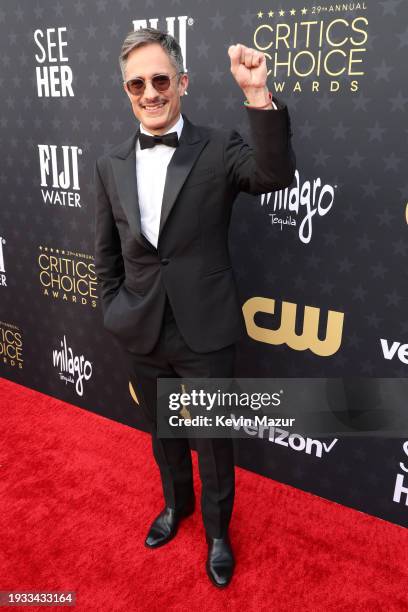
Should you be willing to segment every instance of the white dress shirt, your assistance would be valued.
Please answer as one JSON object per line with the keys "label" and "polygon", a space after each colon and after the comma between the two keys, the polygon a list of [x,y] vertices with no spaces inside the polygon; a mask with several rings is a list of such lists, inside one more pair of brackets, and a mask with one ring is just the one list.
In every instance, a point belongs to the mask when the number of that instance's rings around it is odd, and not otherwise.
{"label": "white dress shirt", "polygon": [[[137,139],[136,150],[136,169],[139,204],[141,220],[141,230],[150,243],[157,247],[162,203],[167,167],[176,149],[172,147],[162,144],[158,144],[151,148],[141,149],[139,141]],[[184,121],[180,113],[177,123],[164,133],[176,131],[180,139]],[[144,128],[140,123],[140,131],[146,134],[153,135]]]}
{"label": "white dress shirt", "polygon": [[[145,237],[157,248],[162,202],[165,182],[167,171],[167,167],[176,149],[163,144],[158,144],[151,148],[141,149],[139,141],[137,139],[136,148],[136,168],[138,195],[141,220],[141,230]],[[180,113],[177,123],[164,133],[176,131],[179,139],[181,134],[184,121]],[[140,123],[140,131],[146,134],[153,135],[144,128]],[[273,108],[277,109],[276,104],[272,102]]]}

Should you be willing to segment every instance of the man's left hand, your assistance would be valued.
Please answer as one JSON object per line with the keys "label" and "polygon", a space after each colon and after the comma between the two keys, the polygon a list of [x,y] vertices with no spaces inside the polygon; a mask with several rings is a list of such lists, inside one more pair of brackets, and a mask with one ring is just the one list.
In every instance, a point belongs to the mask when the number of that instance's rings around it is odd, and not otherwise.
{"label": "man's left hand", "polygon": [[228,52],[231,62],[231,71],[234,77],[246,96],[249,103],[257,106],[261,106],[267,103],[269,99],[267,85],[266,87],[267,74],[266,59],[264,53],[248,47],[242,44],[236,44],[229,47]]}

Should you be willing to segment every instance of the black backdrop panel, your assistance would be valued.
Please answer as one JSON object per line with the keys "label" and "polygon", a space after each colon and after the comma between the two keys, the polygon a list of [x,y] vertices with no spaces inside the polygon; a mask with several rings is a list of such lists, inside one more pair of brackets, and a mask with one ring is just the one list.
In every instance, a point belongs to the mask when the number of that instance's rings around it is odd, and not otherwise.
{"label": "black backdrop panel", "polygon": [[[234,127],[249,139],[242,94],[230,74],[227,46],[237,42],[262,49],[267,55],[270,90],[287,103],[291,116],[298,171],[291,188],[257,197],[241,194],[236,202],[231,226],[230,245],[248,333],[238,348],[237,375],[249,377],[406,377],[408,363],[406,174],[405,169],[407,88],[403,79],[407,46],[407,6],[398,0],[312,4],[298,1],[252,5],[239,1],[221,5],[211,0],[133,3],[128,0],[69,3],[4,1],[0,9],[1,89],[0,137],[2,146],[0,232],[0,348],[2,376],[132,426],[142,428],[119,347],[103,329],[93,262],[93,168],[95,159],[130,135],[137,125],[122,87],[118,56],[125,33],[144,24],[171,31],[182,45],[191,82],[182,109],[192,121],[226,130]],[[407,443],[404,438],[341,438],[334,448],[320,457],[269,441],[244,440],[237,447],[237,462],[244,467],[400,524],[406,524],[408,498]]]}

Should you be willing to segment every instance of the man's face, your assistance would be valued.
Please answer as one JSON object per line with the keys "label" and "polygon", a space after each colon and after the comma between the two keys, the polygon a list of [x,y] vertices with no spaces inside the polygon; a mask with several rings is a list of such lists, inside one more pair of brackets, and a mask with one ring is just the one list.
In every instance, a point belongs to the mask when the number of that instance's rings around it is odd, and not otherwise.
{"label": "man's face", "polygon": [[186,74],[175,77],[177,70],[170,60],[169,56],[159,44],[153,43],[135,49],[128,55],[125,72],[125,82],[133,78],[139,77],[149,79],[158,74],[168,74],[171,78],[169,88],[163,92],[156,91],[150,81],[146,81],[144,91],[139,95],[131,95],[124,84],[124,88],[130,100],[134,114],[146,129],[154,134],[163,134],[175,124],[180,112],[180,96],[184,94],[188,84],[188,78]]}

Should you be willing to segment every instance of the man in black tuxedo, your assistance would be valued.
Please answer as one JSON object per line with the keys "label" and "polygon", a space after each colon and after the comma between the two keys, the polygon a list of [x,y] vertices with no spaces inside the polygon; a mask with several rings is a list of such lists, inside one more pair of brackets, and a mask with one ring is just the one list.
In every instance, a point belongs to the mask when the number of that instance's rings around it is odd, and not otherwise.
{"label": "man in black tuxedo", "polygon": [[[149,27],[128,34],[123,44],[120,59],[124,88],[140,126],[130,137],[96,162],[95,270],[100,284],[104,324],[125,350],[132,383],[141,399],[141,408],[151,431],[153,452],[161,474],[165,506],[150,527],[145,543],[150,549],[163,545],[175,536],[181,519],[192,513],[195,505],[189,440],[158,438],[156,431],[156,381],[158,377],[233,377],[235,342],[246,331],[228,250],[228,230],[233,202],[240,191],[257,194],[283,189],[292,183],[295,169],[295,158],[291,146],[290,122],[286,106],[272,97],[266,86],[267,68],[264,54],[240,44],[230,46],[231,73],[244,93],[253,147],[247,145],[235,130],[227,132],[193,124],[180,110],[181,96],[185,93],[188,83],[180,47],[173,37]],[[231,439],[197,439],[196,443],[202,487],[201,507],[208,546],[206,571],[215,586],[226,586],[232,578],[234,558],[228,532],[234,497],[234,463]]]}

